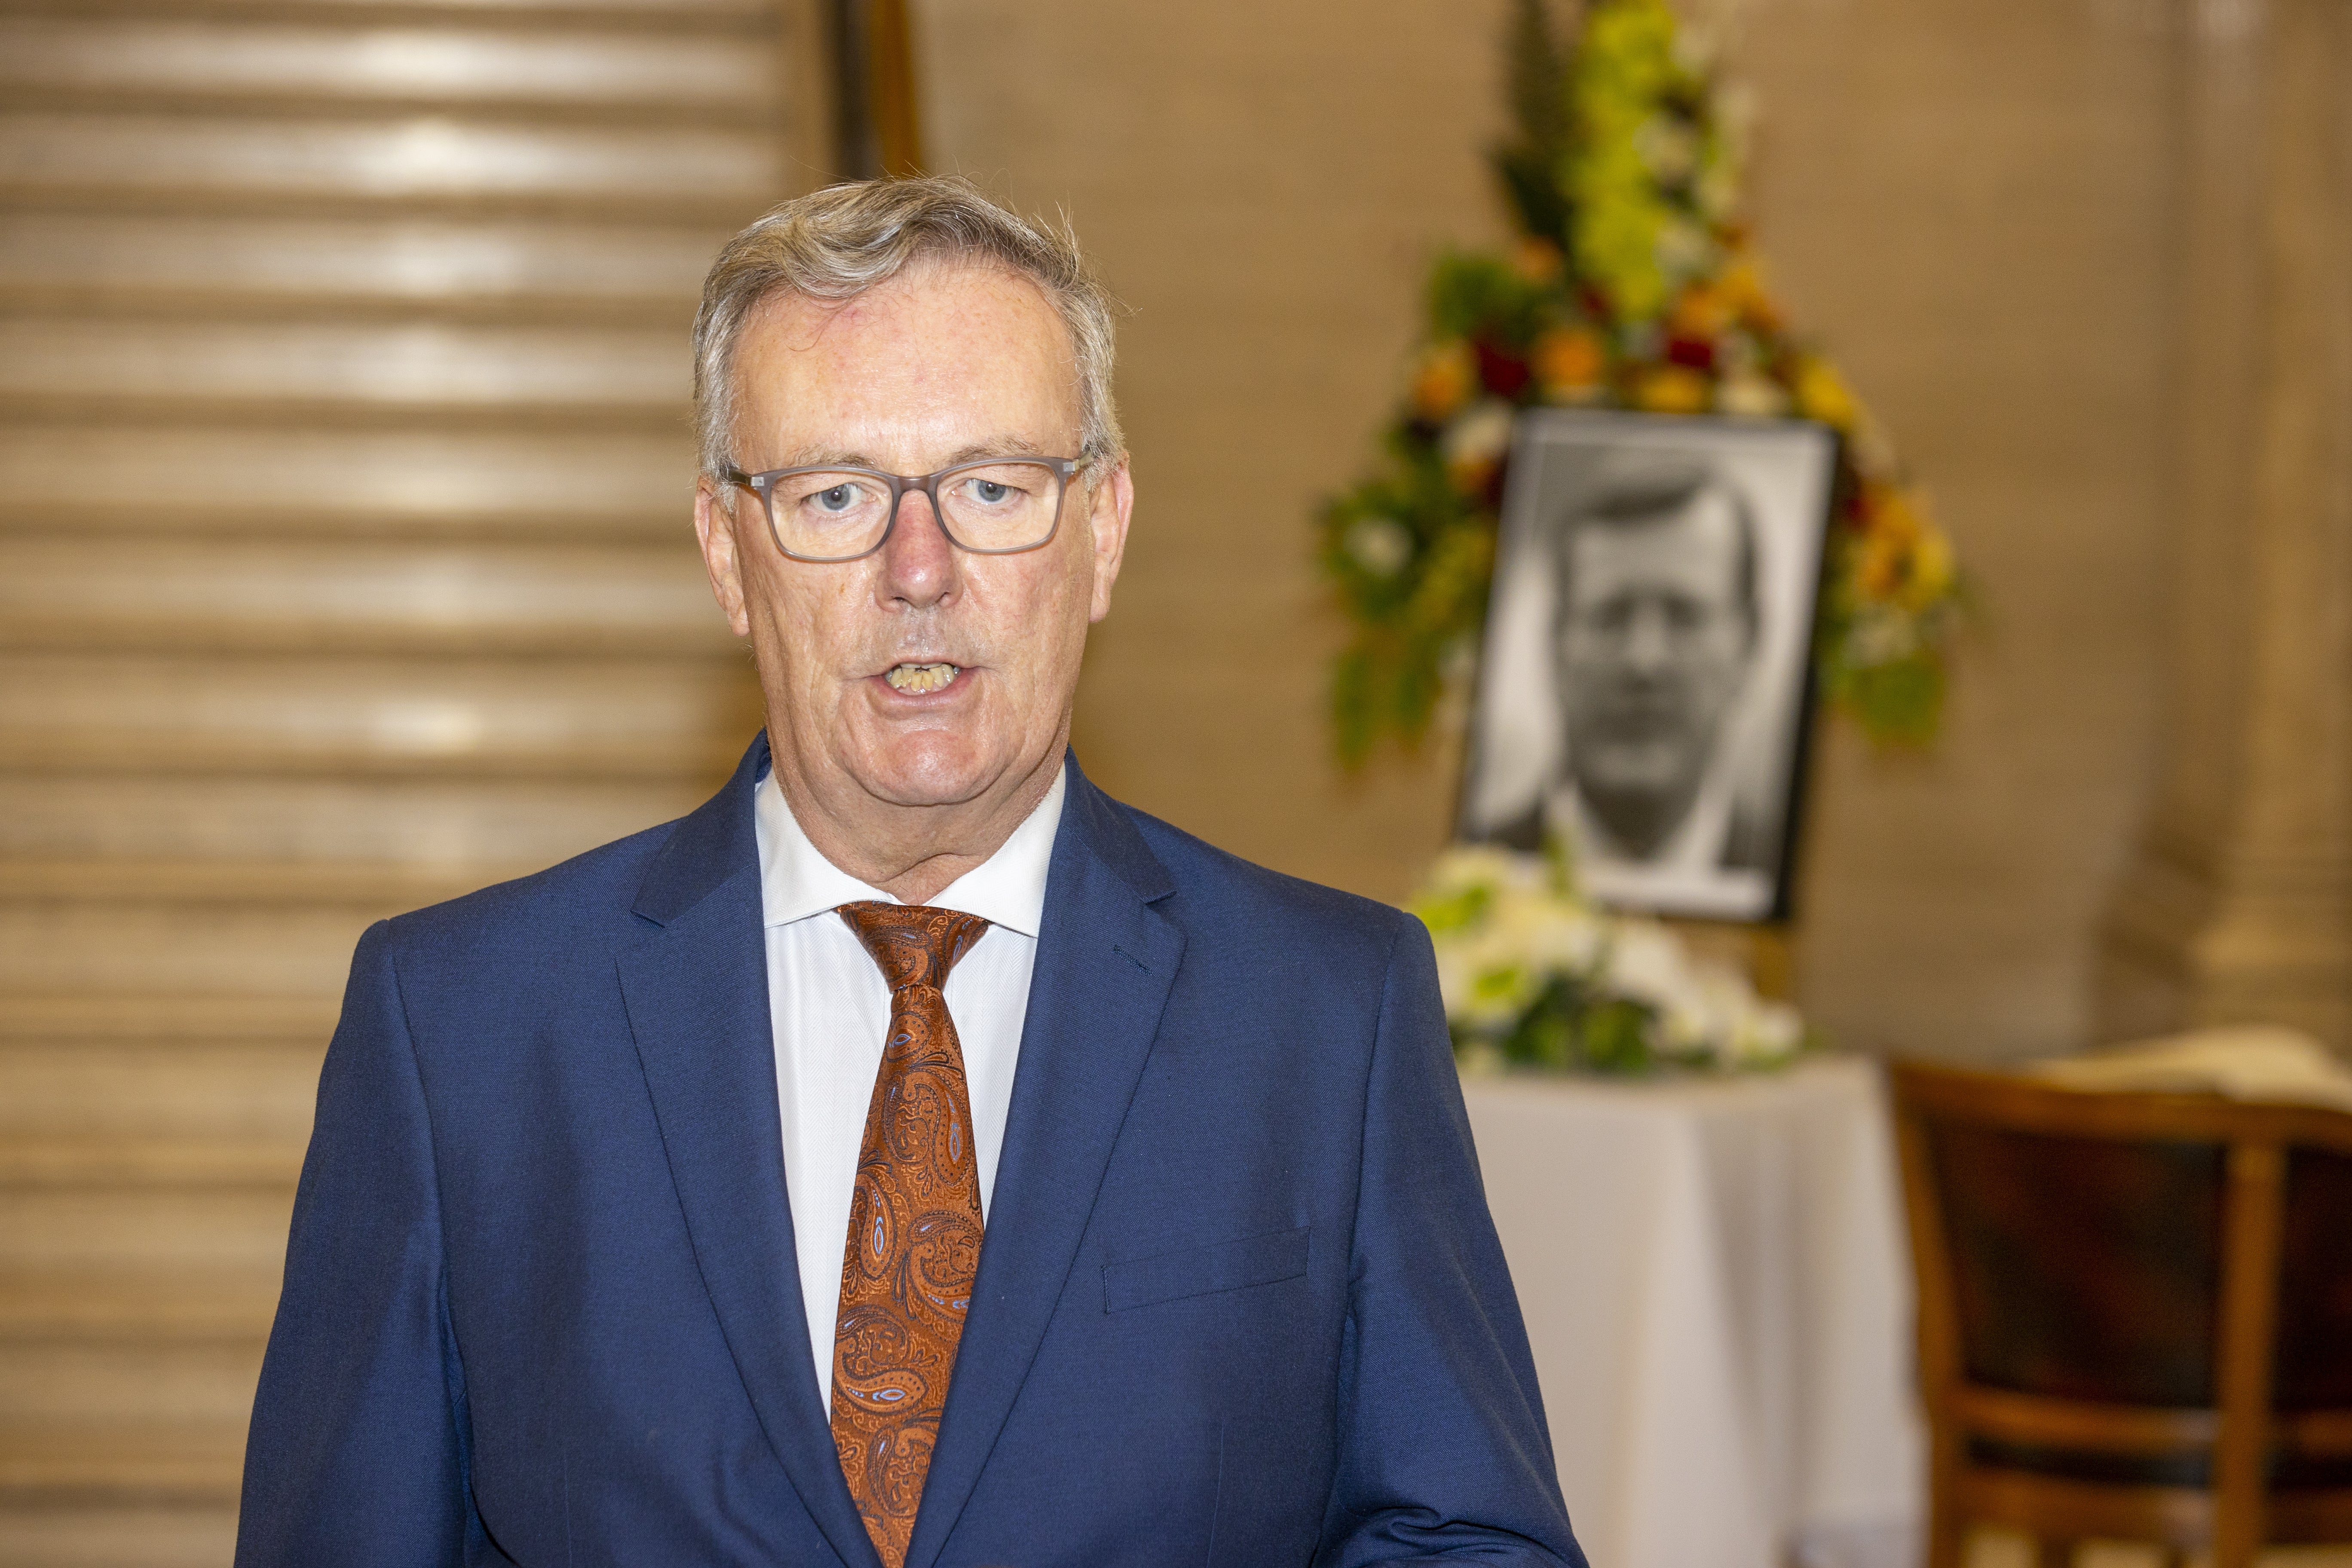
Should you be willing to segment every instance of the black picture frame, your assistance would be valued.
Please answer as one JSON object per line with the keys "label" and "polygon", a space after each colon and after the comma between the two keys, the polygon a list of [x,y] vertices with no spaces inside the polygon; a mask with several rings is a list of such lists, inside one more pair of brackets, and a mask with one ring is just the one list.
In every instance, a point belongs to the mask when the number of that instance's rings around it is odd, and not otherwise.
{"label": "black picture frame", "polygon": [[1597,903],[1628,911],[1738,923],[1777,923],[1792,918],[1797,845],[1815,701],[1814,629],[1839,471],[1837,433],[1813,421],[1538,408],[1517,418],[1456,820],[1456,840],[1530,851],[1562,842],[1574,858],[1580,884]]}

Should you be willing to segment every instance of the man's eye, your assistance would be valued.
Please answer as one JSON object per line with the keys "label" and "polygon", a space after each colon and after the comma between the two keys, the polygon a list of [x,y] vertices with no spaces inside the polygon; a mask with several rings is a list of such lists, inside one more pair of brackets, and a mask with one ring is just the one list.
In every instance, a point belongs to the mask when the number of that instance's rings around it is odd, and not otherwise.
{"label": "man's eye", "polygon": [[813,499],[821,510],[835,511],[845,510],[856,503],[857,492],[856,487],[849,484],[838,484],[818,492]]}
{"label": "man's eye", "polygon": [[974,479],[969,481],[969,492],[972,498],[983,504],[992,506],[1000,505],[1013,495],[1013,488],[1007,483],[985,479]]}

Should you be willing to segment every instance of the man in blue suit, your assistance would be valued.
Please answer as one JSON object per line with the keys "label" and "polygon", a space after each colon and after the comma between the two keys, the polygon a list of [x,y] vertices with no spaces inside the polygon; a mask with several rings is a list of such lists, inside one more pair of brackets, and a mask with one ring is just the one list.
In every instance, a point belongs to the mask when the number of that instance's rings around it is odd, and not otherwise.
{"label": "man in blue suit", "polygon": [[1133,494],[1112,403],[1110,313],[1068,237],[1024,224],[956,180],[838,186],[778,208],[721,252],[695,330],[703,460],[696,523],[717,599],[759,665],[768,724],[724,789],[694,814],[522,880],[378,925],[362,940],[326,1068],[249,1443],[237,1561],[247,1568],[498,1563],[1112,1567],[1123,1564],[1583,1563],[1564,1513],[1524,1331],[1481,1189],[1423,931],[1396,910],[1253,868],[1103,795],[1066,754],[1079,658],[1118,572]]}

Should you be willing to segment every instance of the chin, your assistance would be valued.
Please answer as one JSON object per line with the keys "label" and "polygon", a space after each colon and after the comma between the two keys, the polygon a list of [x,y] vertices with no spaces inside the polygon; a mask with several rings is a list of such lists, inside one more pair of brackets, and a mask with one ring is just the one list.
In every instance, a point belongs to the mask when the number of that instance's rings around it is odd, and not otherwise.
{"label": "chin", "polygon": [[971,799],[988,788],[1013,764],[1011,758],[993,748],[982,747],[961,736],[933,730],[887,740],[874,749],[859,771],[867,788],[877,796],[899,805],[950,805]]}

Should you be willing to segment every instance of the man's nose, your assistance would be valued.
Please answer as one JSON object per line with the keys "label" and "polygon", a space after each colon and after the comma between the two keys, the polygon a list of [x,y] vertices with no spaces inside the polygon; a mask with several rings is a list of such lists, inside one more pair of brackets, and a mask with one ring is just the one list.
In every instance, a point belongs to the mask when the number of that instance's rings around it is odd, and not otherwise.
{"label": "man's nose", "polygon": [[929,496],[911,489],[901,498],[897,519],[880,552],[882,571],[880,593],[886,602],[901,603],[911,608],[929,608],[950,598],[960,585],[960,552],[948,540]]}
{"label": "man's nose", "polygon": [[1664,607],[1651,603],[1636,605],[1628,619],[1621,647],[1621,658],[1624,664],[1646,674],[1661,670],[1672,663],[1675,637]]}

